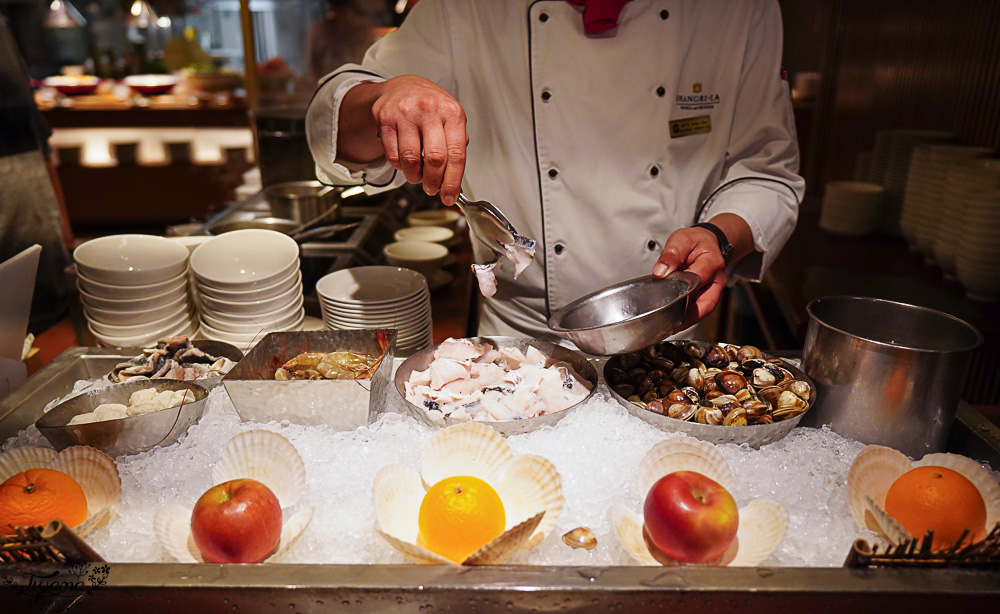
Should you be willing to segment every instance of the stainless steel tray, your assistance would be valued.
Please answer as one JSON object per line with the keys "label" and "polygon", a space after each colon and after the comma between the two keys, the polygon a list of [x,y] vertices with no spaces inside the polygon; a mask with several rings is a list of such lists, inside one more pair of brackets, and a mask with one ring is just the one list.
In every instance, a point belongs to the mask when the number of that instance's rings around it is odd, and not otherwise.
{"label": "stainless steel tray", "polygon": [[[4,612],[64,611],[101,613],[139,610],[146,612],[328,612],[335,609],[359,612],[537,612],[661,612],[673,614],[744,611],[849,612],[887,612],[993,611],[1000,598],[1000,571],[961,569],[699,568],[498,566],[474,568],[408,565],[262,565],[110,564],[104,585],[93,587],[85,578],[79,587],[54,585],[66,576],[68,570],[52,565],[18,564],[0,567],[0,594]],[[0,402],[0,443],[33,422],[52,398],[66,394],[77,379],[96,377],[106,372],[108,363],[123,355],[93,348],[69,349],[33,376],[22,388]],[[961,403],[948,450],[978,458],[1000,468],[1000,430],[967,404]],[[54,588],[39,599],[40,585]],[[22,590],[6,584],[5,575]]]}

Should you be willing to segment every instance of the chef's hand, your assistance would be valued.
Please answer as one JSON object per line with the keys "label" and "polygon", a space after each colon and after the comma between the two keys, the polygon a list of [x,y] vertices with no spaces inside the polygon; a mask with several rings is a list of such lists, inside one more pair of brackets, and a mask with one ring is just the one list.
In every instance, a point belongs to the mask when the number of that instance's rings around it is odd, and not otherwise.
{"label": "chef's hand", "polygon": [[[653,276],[662,278],[677,270],[685,270],[697,274],[701,280],[701,285],[690,295],[684,321],[681,326],[682,330],[694,325],[713,312],[727,283],[726,266],[715,234],[705,228],[681,228],[671,234],[653,270]],[[734,248],[730,258],[735,261],[753,251],[752,233],[746,222],[740,217],[734,214],[723,213],[709,220],[723,231]]]}
{"label": "chef's hand", "polygon": [[443,203],[450,206],[456,202],[464,172],[468,139],[465,113],[459,102],[447,92],[429,80],[413,75],[404,75],[379,83],[362,83],[350,89],[342,101],[338,127],[338,159],[359,163],[370,163],[385,156],[391,166],[402,171],[408,182],[421,184],[428,195],[440,193]]}

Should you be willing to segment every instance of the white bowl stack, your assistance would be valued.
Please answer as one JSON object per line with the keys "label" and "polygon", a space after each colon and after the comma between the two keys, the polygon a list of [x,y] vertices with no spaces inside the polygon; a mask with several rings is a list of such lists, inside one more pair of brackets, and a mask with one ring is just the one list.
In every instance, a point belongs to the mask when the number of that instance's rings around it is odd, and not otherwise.
{"label": "white bowl stack", "polygon": [[962,242],[966,227],[965,213],[967,204],[976,194],[1000,189],[1000,160],[992,158],[978,158],[970,160],[959,160],[948,165],[946,173],[947,178],[941,203],[936,213],[936,221],[932,244],[935,263],[943,270],[946,278],[953,279],[956,275],[956,256],[965,248]]}
{"label": "white bowl stack", "polygon": [[865,235],[877,230],[881,218],[885,188],[873,183],[854,181],[832,181],[827,183],[821,207],[820,228],[832,234],[857,237]]}
{"label": "white bowl stack", "polygon": [[964,224],[956,255],[956,271],[958,278],[967,291],[969,298],[981,301],[994,302],[1000,299],[1000,189],[984,192],[977,192],[966,201],[963,216]]}
{"label": "white bowl stack", "polygon": [[188,250],[182,245],[161,237],[137,234],[124,234],[97,238],[84,243],[73,251],[78,273],[78,285],[88,326],[98,343],[103,346],[139,347],[150,344],[163,337],[195,333],[196,321],[188,290]]}
{"label": "white bowl stack", "polygon": [[881,230],[889,234],[901,235],[900,222],[903,205],[903,200],[911,157],[914,147],[920,144],[946,143],[955,139],[955,135],[949,132],[925,130],[915,130],[897,129],[890,132],[889,140],[888,163],[885,172],[883,184],[886,188],[886,200],[882,218]]}
{"label": "white bowl stack", "polygon": [[259,229],[248,229],[224,233],[198,246],[191,256],[191,266],[200,316],[201,336],[246,348],[253,345],[268,332],[300,330],[305,319],[298,244],[289,237],[274,231]]}
{"label": "white bowl stack", "polygon": [[346,330],[380,328],[395,328],[397,332],[394,355],[400,357],[408,356],[433,344],[433,331],[429,288],[426,278],[421,274],[407,268],[387,266],[367,266],[345,269],[326,275],[317,282],[316,288],[325,324],[332,330]]}

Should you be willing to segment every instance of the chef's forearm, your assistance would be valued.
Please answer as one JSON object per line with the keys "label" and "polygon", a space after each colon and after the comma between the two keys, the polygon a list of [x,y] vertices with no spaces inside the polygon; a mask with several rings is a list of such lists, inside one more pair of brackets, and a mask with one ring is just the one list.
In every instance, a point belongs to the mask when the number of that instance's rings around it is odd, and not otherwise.
{"label": "chef's forearm", "polygon": [[734,263],[754,251],[754,243],[750,226],[742,217],[733,213],[721,213],[707,220],[721,229],[733,246],[733,250],[730,259]]}
{"label": "chef's forearm", "polygon": [[353,87],[346,92],[341,103],[338,118],[337,149],[337,161],[358,164],[369,164],[380,159],[385,155],[382,143],[378,136],[379,127],[372,113],[372,106],[379,96],[383,83],[379,82],[364,82]]}

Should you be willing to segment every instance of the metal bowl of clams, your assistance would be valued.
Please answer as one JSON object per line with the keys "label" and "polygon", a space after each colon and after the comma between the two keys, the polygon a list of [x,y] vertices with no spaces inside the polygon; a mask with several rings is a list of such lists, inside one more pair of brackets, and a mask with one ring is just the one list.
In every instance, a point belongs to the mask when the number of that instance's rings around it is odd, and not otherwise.
{"label": "metal bowl of clams", "polygon": [[[487,346],[498,353],[515,350],[530,360],[535,351],[540,352],[549,368],[558,371],[561,362],[572,367],[579,379],[575,381],[568,379],[566,373],[561,373],[563,386],[578,397],[572,404],[564,408],[525,418],[505,420],[486,419],[481,421],[505,436],[525,433],[556,424],[572,410],[590,399],[597,387],[598,375],[595,366],[583,355],[567,348],[546,341],[519,337],[491,336],[456,339],[451,341]],[[423,397],[422,405],[407,400],[407,386],[417,374],[430,370],[443,344],[439,344],[423,350],[407,358],[396,371],[394,382],[401,399],[402,412],[428,425],[442,427],[468,422],[469,418],[455,419],[438,411],[436,401]],[[480,396],[485,396],[485,391],[472,392],[462,401],[474,406]],[[497,391],[501,395],[514,395],[517,387],[512,384],[507,391]],[[503,388],[506,384],[490,387],[490,391]],[[585,381],[589,388],[582,387],[580,381]]]}
{"label": "metal bowl of clams", "polygon": [[689,341],[664,341],[638,351],[614,356],[604,366],[604,377],[614,397],[633,415],[663,430],[679,431],[712,443],[747,444],[755,448],[771,443],[783,437],[799,423],[806,412],[816,401],[816,387],[803,371],[786,361],[764,354],[756,347]]}
{"label": "metal bowl of clams", "polygon": [[[58,451],[74,445],[87,445],[98,449],[113,457],[144,452],[158,446],[166,446],[175,442],[204,414],[208,389],[194,382],[180,380],[158,379],[154,380],[138,380],[115,384],[89,391],[64,401],[41,416],[34,424],[44,436]],[[175,406],[124,417],[70,425],[75,416],[92,412],[102,405],[115,404],[128,405],[133,393],[153,388],[158,394],[165,391],[180,392],[187,391],[194,399]]]}

